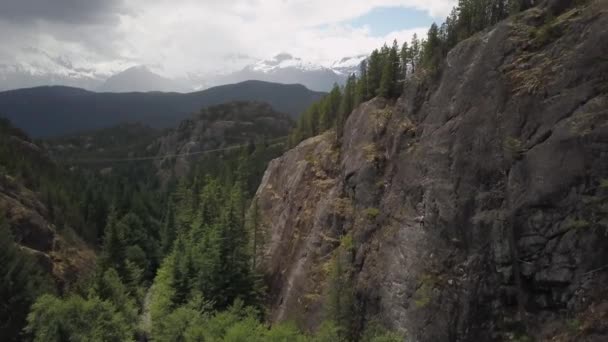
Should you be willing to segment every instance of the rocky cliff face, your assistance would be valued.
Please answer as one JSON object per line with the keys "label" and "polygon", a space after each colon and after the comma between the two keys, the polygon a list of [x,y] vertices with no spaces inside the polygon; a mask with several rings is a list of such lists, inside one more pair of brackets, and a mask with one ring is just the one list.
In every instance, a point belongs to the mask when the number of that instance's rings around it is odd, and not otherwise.
{"label": "rocky cliff face", "polygon": [[361,105],[349,116],[338,148],[333,131],[307,140],[270,163],[256,196],[267,231],[264,265],[271,291],[271,319],[275,321],[294,320],[308,329],[316,329],[326,308],[330,278],[327,265],[347,236],[352,238],[353,287],[361,322],[379,319],[414,341],[490,341],[532,337],[543,340],[605,341],[608,337],[608,295],[605,284],[608,280],[608,58],[608,11],[605,1],[596,1],[551,17],[544,8],[533,8],[461,43],[449,53],[439,76],[410,80],[402,96],[394,103],[377,98]]}
{"label": "rocky cliff face", "polygon": [[[95,263],[95,254],[88,246],[67,229],[62,232],[58,231],[55,225],[47,207],[41,199],[41,194],[30,190],[24,182],[4,173],[0,164],[0,214],[4,215],[3,220],[9,227],[16,243],[24,250],[35,256],[41,267],[55,279],[60,290],[69,284],[75,282],[78,277],[92,270]],[[45,155],[42,150],[17,131],[14,135],[0,136],[0,142],[8,144],[8,148],[18,151],[23,158],[34,159],[40,168],[53,168],[52,162]],[[0,135],[6,134],[0,131]]]}

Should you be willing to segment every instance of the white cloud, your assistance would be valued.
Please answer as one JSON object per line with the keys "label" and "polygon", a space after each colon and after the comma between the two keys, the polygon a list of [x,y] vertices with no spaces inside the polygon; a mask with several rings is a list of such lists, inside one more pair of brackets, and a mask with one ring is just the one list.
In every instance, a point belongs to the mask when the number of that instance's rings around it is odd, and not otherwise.
{"label": "white cloud", "polygon": [[[82,68],[92,68],[104,73],[117,71],[134,64],[146,64],[169,76],[178,77],[190,72],[209,72],[227,65],[226,55],[239,54],[262,58],[284,51],[303,58],[325,63],[346,56],[365,53],[387,41],[397,38],[401,41],[408,40],[412,33],[423,34],[428,29],[424,27],[395,32],[381,37],[371,35],[369,29],[351,27],[343,23],[362,15],[377,7],[401,7],[422,10],[435,17],[445,17],[456,0],[204,0],[123,0],[122,5],[110,7],[116,12],[93,17],[113,18],[106,23],[98,22],[93,24],[57,23],[43,17],[28,26],[0,20],[0,29],[5,27],[13,34],[0,37],[0,64],[18,61],[38,59],[53,64],[61,57]],[[50,57],[31,50],[25,52],[29,46],[45,52]]]}

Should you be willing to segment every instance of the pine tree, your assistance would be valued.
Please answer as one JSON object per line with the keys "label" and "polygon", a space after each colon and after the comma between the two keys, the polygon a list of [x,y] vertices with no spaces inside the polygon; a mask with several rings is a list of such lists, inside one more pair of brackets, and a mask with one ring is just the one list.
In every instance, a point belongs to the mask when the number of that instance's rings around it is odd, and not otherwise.
{"label": "pine tree", "polygon": [[186,303],[193,285],[195,271],[193,266],[193,262],[191,254],[190,247],[186,242],[184,237],[180,237],[176,240],[173,255],[173,265],[172,269],[173,273],[172,275],[174,292],[172,300],[172,303],[177,306]]}
{"label": "pine tree", "polygon": [[390,63],[385,63],[383,69],[381,80],[380,87],[378,88],[377,95],[382,97],[389,98],[390,96],[390,90],[392,87],[392,76],[394,72],[393,68],[391,67]]}
{"label": "pine tree", "polygon": [[420,41],[417,36],[418,35],[414,33],[410,44],[410,50],[409,57],[411,65],[412,73],[416,72],[418,65],[418,64],[420,57]]}
{"label": "pine tree", "polygon": [[199,195],[201,204],[199,210],[201,218],[201,222],[206,225],[211,225],[217,222],[219,218],[219,210],[223,199],[221,187],[219,181],[208,175],[205,179],[205,185],[202,191]]}
{"label": "pine tree", "polygon": [[422,64],[429,70],[433,71],[437,70],[439,64],[442,56],[441,41],[439,35],[439,30],[437,25],[434,22],[429,29],[427,39],[423,47]]}
{"label": "pine tree", "polygon": [[163,256],[169,254],[170,251],[176,236],[175,224],[175,220],[174,205],[170,200],[167,206],[167,212],[165,216],[160,235],[161,241],[161,252]]}
{"label": "pine tree", "polygon": [[382,60],[379,51],[376,49],[372,51],[372,52],[369,58],[368,73],[368,91],[371,96],[375,96],[379,87],[380,87],[380,82],[382,74]]}
{"label": "pine tree", "polygon": [[327,107],[328,107],[329,96],[325,96],[319,103],[318,101],[319,113],[319,119],[318,121],[319,133],[323,132],[330,128],[332,124],[331,118],[331,114],[329,112]]}
{"label": "pine tree", "polygon": [[97,280],[92,289],[92,295],[115,304],[118,310],[130,321],[135,321],[137,318],[137,311],[135,303],[131,297],[127,288],[122,282],[118,273],[115,269],[109,268],[103,272]]}
{"label": "pine tree", "polygon": [[410,60],[410,53],[407,42],[404,42],[401,48],[400,52],[400,56],[401,73],[402,71],[401,77],[405,80],[407,79],[408,73],[408,67],[409,69],[411,63]]}
{"label": "pine tree", "polygon": [[254,198],[251,205],[247,215],[248,228],[249,234],[251,237],[251,253],[252,259],[251,263],[252,267],[252,270],[256,270],[257,265],[258,261],[257,257],[259,253],[259,251],[263,249],[264,241],[264,231],[260,221],[261,221],[258,204],[258,199]]}
{"label": "pine tree", "polygon": [[355,292],[353,284],[353,274],[354,270],[352,262],[354,250],[352,236],[348,235],[341,238],[340,248],[338,248],[331,265],[329,287],[327,311],[327,315],[330,320],[336,323],[338,330],[341,339],[347,341],[356,340],[355,336],[356,330],[355,325],[358,318],[358,313],[356,309]]}
{"label": "pine tree", "polygon": [[458,40],[457,30],[458,28],[458,12],[456,8],[453,8],[449,15],[446,19],[446,53],[457,44]]}
{"label": "pine tree", "polygon": [[368,84],[368,80],[367,61],[363,60],[360,64],[359,78],[357,82],[356,87],[355,104],[357,105],[368,100],[369,98]]}
{"label": "pine tree", "polygon": [[319,108],[319,102],[315,102],[308,108],[310,120],[309,118],[310,130],[310,136],[315,136],[320,133],[319,124],[320,113]]}
{"label": "pine tree", "polygon": [[194,218],[193,205],[193,199],[194,195],[191,187],[186,178],[180,179],[175,192],[174,193],[174,198],[176,206],[175,220],[176,224],[176,228],[178,232],[187,231],[191,225]]}
{"label": "pine tree", "polygon": [[359,78],[357,81],[355,92],[355,104],[358,105],[363,102],[369,100],[369,93],[367,83],[368,83],[367,66],[367,61],[363,60],[359,66]]}
{"label": "pine tree", "polygon": [[237,183],[232,189],[229,200],[224,211],[222,221],[222,231],[220,249],[220,264],[222,268],[222,272],[220,276],[221,291],[216,300],[219,307],[225,308],[243,294],[251,293],[252,289],[252,280],[250,271],[249,258],[247,251],[248,237],[244,224],[243,199],[242,193]]}
{"label": "pine tree", "polygon": [[392,48],[389,49],[385,58],[381,80],[380,88],[379,89],[377,95],[387,98],[391,98],[396,97],[400,95],[400,88],[398,84],[397,80],[399,73],[398,69],[399,63],[398,50],[397,43],[395,40]]}
{"label": "pine tree", "polygon": [[340,88],[336,83],[333,87],[328,97],[326,104],[327,109],[330,118],[331,126],[335,126],[338,115],[339,107],[341,102],[342,96],[342,92]]}
{"label": "pine tree", "polygon": [[106,269],[112,267],[116,269],[120,272],[124,270],[125,252],[126,243],[124,233],[121,226],[118,221],[116,209],[112,208],[108,218],[103,241],[101,261],[102,269]]}
{"label": "pine tree", "polygon": [[341,139],[343,132],[345,123],[348,117],[352,111],[354,106],[355,88],[356,81],[356,77],[353,73],[352,75],[350,75],[344,88],[342,99],[339,110],[338,118],[336,126],[337,136],[336,134],[336,139]]}
{"label": "pine tree", "polygon": [[399,50],[399,46],[397,40],[395,39],[389,53],[388,62],[390,63],[393,70],[391,82],[390,96],[395,98],[400,96],[402,91],[403,85],[401,76],[403,72],[400,66]]}

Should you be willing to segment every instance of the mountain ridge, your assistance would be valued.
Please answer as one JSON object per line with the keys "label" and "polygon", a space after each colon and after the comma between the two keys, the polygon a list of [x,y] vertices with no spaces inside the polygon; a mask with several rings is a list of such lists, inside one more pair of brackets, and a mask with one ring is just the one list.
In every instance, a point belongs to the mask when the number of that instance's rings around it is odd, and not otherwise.
{"label": "mountain ridge", "polygon": [[0,113],[31,135],[35,137],[55,136],[87,130],[108,127],[121,122],[143,122],[155,128],[167,128],[175,125],[203,107],[236,100],[256,100],[270,103],[276,110],[287,113],[294,119],[312,103],[321,97],[324,93],[312,91],[301,85],[295,84],[281,84],[259,81],[246,81],[240,83],[219,86],[192,93],[137,92],[123,93],[99,93],[71,87],[51,86],[13,90],[0,93]]}

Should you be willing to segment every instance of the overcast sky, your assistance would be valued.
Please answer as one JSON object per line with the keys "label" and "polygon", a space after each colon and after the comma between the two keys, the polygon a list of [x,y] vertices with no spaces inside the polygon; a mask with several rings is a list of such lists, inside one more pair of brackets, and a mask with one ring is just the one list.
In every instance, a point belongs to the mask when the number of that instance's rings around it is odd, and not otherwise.
{"label": "overcast sky", "polygon": [[266,58],[281,52],[287,52],[307,60],[324,63],[343,57],[366,53],[386,41],[409,39],[413,32],[425,32],[432,21],[442,22],[454,4],[454,0],[28,0],[0,0],[0,65],[23,64],[37,65],[40,69],[62,66],[82,72],[112,73],[134,65],[146,65],[167,76],[178,77],[190,72],[208,72],[237,63],[241,57]]}

